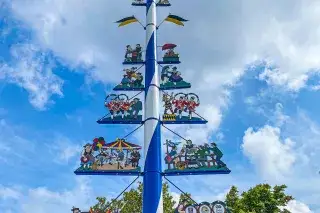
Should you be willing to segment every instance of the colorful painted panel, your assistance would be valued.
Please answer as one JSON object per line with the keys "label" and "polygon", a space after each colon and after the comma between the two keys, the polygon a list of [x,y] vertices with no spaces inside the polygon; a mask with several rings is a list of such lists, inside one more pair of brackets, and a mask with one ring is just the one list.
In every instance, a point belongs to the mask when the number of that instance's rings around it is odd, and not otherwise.
{"label": "colorful painted panel", "polygon": [[105,102],[105,107],[108,109],[109,113],[108,115],[104,117],[97,121],[98,123],[103,124],[117,123],[124,124],[137,124],[142,122],[142,117],[141,113],[143,104],[142,103],[139,98],[135,98],[131,101],[126,94],[111,94],[106,97]]}
{"label": "colorful painted panel", "polygon": [[133,67],[129,69],[123,69],[124,74],[120,84],[115,87],[114,90],[118,91],[119,90],[125,90],[130,91],[128,90],[135,91],[140,91],[144,90],[143,79],[144,79],[142,73],[137,71],[138,69],[137,67]]}
{"label": "colorful painted panel", "polygon": [[171,173],[177,175],[181,174],[181,175],[185,174],[190,175],[198,173],[204,174],[209,173],[213,174],[230,173],[230,171],[227,167],[225,163],[221,159],[223,154],[216,144],[214,143],[199,145],[195,145],[190,139],[183,145],[179,142],[173,142],[169,140],[166,140],[166,152],[165,163],[167,166],[164,176]]}
{"label": "colorful painted panel", "polygon": [[171,5],[169,1],[170,0],[159,0],[157,4],[157,6],[171,6]]}
{"label": "colorful painted panel", "polygon": [[169,65],[162,67],[161,76],[161,80],[160,89],[163,90],[179,89],[186,88],[190,88],[191,86],[191,84],[185,81],[184,80],[181,75],[181,72],[179,72],[176,66],[172,67]]}
{"label": "colorful painted panel", "polygon": [[197,95],[193,93],[187,93],[189,94],[181,93],[173,94],[164,93],[163,96],[164,108],[164,112],[162,122],[168,124],[200,124],[206,123],[208,122],[204,119],[196,116],[198,115],[195,110],[200,104],[200,101]]}
{"label": "colorful painted panel", "polygon": [[162,64],[179,64],[180,62],[179,58],[179,54],[174,51],[177,45],[169,43],[162,45],[162,51],[165,51],[163,58],[163,61],[160,61],[157,63]]}
{"label": "colorful painted panel", "polygon": [[133,0],[132,3],[133,6],[146,6],[145,0]]}
{"label": "colorful painted panel", "polygon": [[142,48],[140,44],[136,44],[135,48],[131,47],[131,45],[127,45],[126,48],[125,59],[123,63],[124,64],[143,64],[144,62],[142,58]]}
{"label": "colorful painted panel", "polygon": [[175,213],[230,213],[230,211],[226,208],[226,204],[224,202],[220,201],[216,201],[212,203],[207,202],[203,202],[199,204],[189,205],[187,200],[181,200],[175,210]]}
{"label": "colorful painted panel", "polygon": [[140,157],[141,156],[139,151],[141,147],[137,145],[127,141],[124,139],[116,139],[116,141],[110,143],[106,143],[103,137],[93,139],[93,143],[88,143],[84,145],[80,160],[81,161],[80,166],[75,172],[77,174],[94,174],[101,173],[99,174],[117,173],[132,172],[139,173],[141,169],[139,165]]}

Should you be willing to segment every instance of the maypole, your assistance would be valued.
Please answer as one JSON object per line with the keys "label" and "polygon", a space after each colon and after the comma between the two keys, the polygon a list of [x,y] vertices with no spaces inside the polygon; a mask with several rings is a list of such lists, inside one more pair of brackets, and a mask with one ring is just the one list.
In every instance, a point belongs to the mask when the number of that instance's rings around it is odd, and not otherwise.
{"label": "maypole", "polygon": [[[191,139],[187,139],[165,126],[172,124],[204,124],[208,122],[195,111],[200,104],[200,98],[194,93],[167,93],[166,90],[173,90],[191,88],[191,84],[184,80],[177,65],[181,64],[179,54],[175,52],[176,44],[168,43],[161,46],[161,51],[166,51],[161,60],[157,59],[157,31],[160,25],[165,21],[181,26],[188,21],[179,16],[170,14],[157,26],[156,8],[172,6],[168,0],[159,0],[156,4],[155,0],[133,0],[132,5],[146,7],[146,23],[145,27],[135,16],[130,16],[117,21],[119,27],[138,22],[146,31],[146,46],[144,59],[142,47],[139,43],[133,48],[127,44],[123,65],[132,67],[123,69],[123,77],[120,84],[115,87],[113,91],[139,91],[139,93],[130,98],[125,94],[110,94],[106,96],[104,104],[109,113],[96,122],[100,124],[140,124],[137,128],[123,137],[107,143],[103,137],[94,138],[92,143],[85,144],[81,156],[81,165],[74,173],[78,175],[123,175],[136,176],[138,177],[117,196],[116,200],[141,176],[143,176],[143,213],[163,213],[162,190],[162,177],[181,191],[183,191],[172,183],[166,176],[226,174],[231,172],[221,160],[223,154],[214,142],[201,144],[194,144]],[[218,201],[211,204],[205,203],[184,207],[185,211],[192,212],[208,213],[209,209],[214,213],[220,212],[226,207]],[[141,146],[128,142],[127,138],[144,125],[144,168],[142,172],[139,163]],[[166,169],[162,172],[161,146],[161,126],[165,128],[180,138],[184,142],[167,140],[165,144],[167,150],[165,159]],[[110,206],[105,206],[105,199],[99,199],[99,203],[91,209],[92,213],[110,211]],[[144,104],[144,119],[141,114],[143,107],[143,102],[136,96],[145,91]],[[162,92],[162,100],[164,104],[164,113],[160,117],[160,92]],[[138,213],[139,209],[133,205],[131,211]],[[138,71],[145,65],[145,75]],[[178,208],[186,204],[180,203]],[[161,66],[161,73],[157,70]],[[103,209],[93,209],[97,207]]]}
{"label": "maypole", "polygon": [[163,213],[162,195],[161,193],[162,189],[161,164],[161,148],[160,117],[160,113],[159,109],[160,105],[159,101],[160,95],[160,87],[158,69],[157,58],[156,27],[157,29],[156,20],[156,4],[154,0],[147,0],[146,5],[146,45],[145,68],[145,112],[144,135],[144,155],[145,159],[143,183],[144,183],[143,194],[143,213]]}

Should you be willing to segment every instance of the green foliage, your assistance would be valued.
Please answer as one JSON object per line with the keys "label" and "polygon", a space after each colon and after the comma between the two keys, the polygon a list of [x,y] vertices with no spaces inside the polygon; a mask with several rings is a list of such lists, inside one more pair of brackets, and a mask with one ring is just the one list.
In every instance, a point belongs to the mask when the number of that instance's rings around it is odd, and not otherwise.
{"label": "green foliage", "polygon": [[189,205],[197,204],[191,199],[189,198],[192,198],[191,194],[187,193],[185,194],[181,193],[183,194],[180,194],[179,201],[179,203],[183,203],[181,202],[186,201],[186,205],[188,206]]}
{"label": "green foliage", "polygon": [[235,186],[232,187],[226,197],[226,204],[229,209],[234,213],[289,213],[289,210],[282,210],[278,207],[286,206],[287,203],[294,198],[285,194],[285,189],[287,188],[285,185],[275,186],[273,188],[268,184],[259,184],[252,188],[250,188],[247,192],[243,192],[239,197],[239,192]]}
{"label": "green foliage", "polygon": [[[140,181],[139,184],[137,188],[135,189],[131,189],[130,191],[124,192],[122,199],[116,200],[118,201],[113,201],[110,206],[110,202],[108,202],[103,206],[109,208],[103,208],[103,213],[105,213],[107,209],[113,210],[117,209],[121,209],[121,213],[130,213],[135,212],[139,213],[142,212],[142,203],[143,185]],[[168,183],[164,183],[162,187],[164,213],[172,213],[174,210],[173,206],[175,205],[175,202],[170,194],[169,189]],[[99,201],[98,204],[94,205],[93,208],[98,209],[95,207],[100,207],[101,205]],[[98,202],[101,197],[99,197]]]}
{"label": "green foliage", "polygon": [[[231,213],[290,213],[287,209],[282,210],[278,207],[286,206],[289,201],[294,197],[286,195],[285,190],[287,188],[285,185],[275,186],[273,188],[267,184],[260,184],[239,195],[238,187],[232,186],[226,197],[226,204]],[[98,213],[105,213],[107,209],[113,210],[122,208],[121,213],[131,213],[133,212],[138,213],[142,212],[142,203],[143,185],[140,181],[137,188],[124,193],[122,198],[111,203],[103,197],[97,197],[98,203],[92,207]],[[162,188],[163,196],[164,213],[173,213],[175,202],[169,191],[169,187],[167,183],[164,183]],[[195,203],[189,198],[192,194],[181,194],[180,197],[179,202],[185,200],[189,206]]]}
{"label": "green foliage", "polygon": [[240,201],[239,192],[237,188],[238,187],[232,186],[229,192],[226,196],[226,200],[225,202],[230,211],[234,213],[239,212],[241,212],[241,205]]}

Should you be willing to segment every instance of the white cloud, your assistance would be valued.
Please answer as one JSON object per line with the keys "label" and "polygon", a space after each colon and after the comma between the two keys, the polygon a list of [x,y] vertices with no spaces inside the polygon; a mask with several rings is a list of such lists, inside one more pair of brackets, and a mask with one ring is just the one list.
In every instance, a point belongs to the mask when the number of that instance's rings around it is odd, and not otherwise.
{"label": "white cloud", "polygon": [[45,212],[47,213],[56,212],[57,210],[65,212],[70,211],[72,206],[77,206],[84,210],[90,206],[95,198],[93,194],[92,188],[90,186],[90,181],[86,178],[80,177],[82,178],[76,178],[76,187],[70,191],[55,192],[42,187],[33,189],[29,189],[27,194],[25,198],[21,203],[22,209],[22,213],[27,212],[43,213]]}
{"label": "white cloud", "polygon": [[170,193],[173,198],[173,199],[175,202],[174,208],[175,207],[177,207],[179,203],[180,196],[181,195],[175,192],[172,192]]}
{"label": "white cloud", "polygon": [[[26,213],[30,212],[39,213],[53,213],[58,211],[67,212],[73,207],[71,206],[76,206],[84,210],[88,210],[89,206],[93,204],[95,199],[94,193],[91,187],[91,183],[88,178],[84,177],[75,177],[75,187],[70,190],[62,190],[52,191],[45,187],[30,188],[22,187],[18,188],[0,187],[0,198],[6,199],[4,203],[0,203],[2,207],[2,211]],[[11,205],[13,200],[16,204]]]}
{"label": "white cloud", "polygon": [[302,88],[306,86],[306,83],[308,79],[308,75],[304,74],[302,74],[298,76],[292,76],[288,73],[284,73],[282,72],[278,69],[271,69],[267,67],[266,67],[264,71],[259,75],[259,79],[261,80],[265,80],[268,84],[279,86],[283,86],[289,90],[294,91],[298,91]]}
{"label": "white cloud", "polygon": [[259,171],[263,177],[267,178],[271,178],[275,180],[281,180],[284,175],[290,174],[291,169],[296,159],[295,155],[293,151],[293,147],[294,143],[291,139],[287,138],[283,140],[280,137],[280,129],[266,125],[255,132],[252,128],[247,129],[243,138],[243,142],[242,146],[244,154],[249,158]]}
{"label": "white cloud", "polygon": [[290,201],[285,208],[291,212],[292,213],[312,213],[312,212],[307,205],[301,202],[294,200],[292,201]]}
{"label": "white cloud", "polygon": [[5,200],[10,199],[19,199],[22,195],[17,189],[13,188],[5,187],[1,185],[0,186],[0,198]]}
{"label": "white cloud", "polygon": [[6,81],[17,85],[21,87],[26,90],[29,94],[29,100],[32,105],[36,108],[40,110],[44,110],[50,101],[51,96],[57,95],[62,96],[62,88],[63,81],[56,75],[52,71],[53,67],[54,66],[46,61],[50,60],[44,52],[43,52],[37,47],[31,44],[18,44],[11,47],[12,63],[9,64],[5,63],[0,63],[0,71]]}
{"label": "white cloud", "polygon": [[72,159],[73,160],[76,155],[80,156],[80,153],[82,149],[82,146],[71,141],[69,138],[59,135],[58,137],[57,135],[53,142],[51,142],[48,144],[47,145],[49,152],[54,153],[52,154],[56,157],[53,160],[58,163],[62,163],[63,164],[67,163],[68,164],[70,159]]}

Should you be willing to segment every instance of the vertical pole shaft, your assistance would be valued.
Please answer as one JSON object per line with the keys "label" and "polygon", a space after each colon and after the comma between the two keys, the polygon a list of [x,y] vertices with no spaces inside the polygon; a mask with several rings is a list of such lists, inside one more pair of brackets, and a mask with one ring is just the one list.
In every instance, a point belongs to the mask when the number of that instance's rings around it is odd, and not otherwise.
{"label": "vertical pole shaft", "polygon": [[160,125],[159,118],[160,120],[159,101],[160,96],[159,85],[159,78],[157,62],[156,35],[156,5],[155,0],[146,0],[146,46],[145,69],[145,114],[144,135],[144,155],[145,159],[143,183],[144,183],[143,194],[143,213],[163,213],[162,191],[161,162],[161,140]]}

